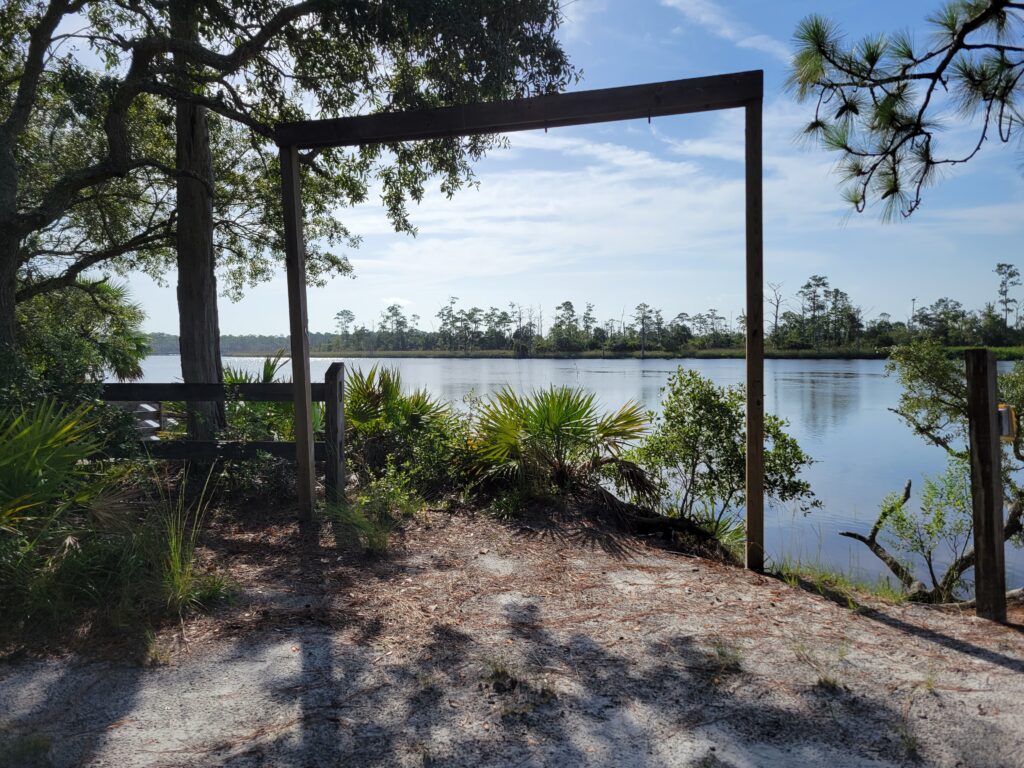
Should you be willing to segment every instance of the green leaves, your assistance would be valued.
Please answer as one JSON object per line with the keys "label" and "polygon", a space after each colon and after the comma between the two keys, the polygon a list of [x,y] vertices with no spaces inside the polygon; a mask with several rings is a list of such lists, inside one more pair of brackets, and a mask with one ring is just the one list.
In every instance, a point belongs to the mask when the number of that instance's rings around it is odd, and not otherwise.
{"label": "green leaves", "polygon": [[91,416],[91,406],[85,405],[66,410],[60,407],[55,400],[46,400],[30,409],[15,413],[3,414],[0,420],[0,529],[16,533],[34,521],[43,521],[58,516],[70,508],[85,505],[102,490],[104,485],[85,462],[99,452],[102,446],[96,435],[98,424]]}
{"label": "green leaves", "polygon": [[484,401],[479,407],[474,427],[473,449],[482,470],[489,475],[513,478],[526,490],[542,494],[552,487],[562,492],[583,490],[595,483],[602,467],[617,463],[625,449],[646,433],[648,420],[639,404],[630,401],[615,412],[601,413],[594,395],[581,388],[553,387],[522,396],[507,387]]}
{"label": "green leaves", "polygon": [[[851,45],[844,42],[840,29],[832,22],[816,14],[801,21],[795,32],[796,51],[787,83],[799,100],[815,100],[814,115],[803,135],[816,138],[823,147],[840,154],[841,194],[858,212],[877,202],[886,221],[911,215],[920,205],[924,188],[936,178],[936,167],[969,161],[993,133],[1006,143],[1022,133],[1020,101],[1024,88],[1024,46],[1020,35],[1024,27],[1024,10],[982,0],[953,0],[927,19],[933,32],[931,49],[918,49],[909,32],[870,35]],[[960,155],[944,156],[936,150],[936,134],[950,105],[966,118],[979,118],[980,130],[977,141]]]}
{"label": "green leaves", "polygon": [[[719,387],[695,371],[680,368],[669,380],[664,390],[663,415],[656,421],[654,430],[630,456],[660,479],[661,499],[665,511],[693,519],[711,516],[722,520],[734,515],[744,502],[745,472],[745,424],[743,391],[737,387]],[[785,431],[786,422],[770,414],[766,418],[765,491],[767,496],[780,502],[796,502],[806,511],[819,505],[806,481],[799,478],[800,470],[812,461]]]}

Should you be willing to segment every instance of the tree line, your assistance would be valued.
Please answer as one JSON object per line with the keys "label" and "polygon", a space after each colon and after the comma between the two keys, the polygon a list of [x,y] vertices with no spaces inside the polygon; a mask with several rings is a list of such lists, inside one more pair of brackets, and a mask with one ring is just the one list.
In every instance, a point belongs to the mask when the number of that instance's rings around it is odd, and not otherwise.
{"label": "tree line", "polygon": [[[495,351],[522,357],[600,352],[611,354],[676,354],[699,350],[743,348],[745,338],[745,316],[741,313],[730,317],[713,307],[698,313],[671,313],[643,302],[617,316],[601,320],[592,302],[581,307],[566,299],[547,315],[542,306],[512,302],[502,307],[464,306],[453,296],[427,321],[394,302],[375,317],[361,320],[348,308],[336,312],[334,332],[310,333],[310,347],[318,353],[366,353],[415,352],[453,354]],[[866,320],[864,310],[824,275],[812,275],[795,292],[787,293],[781,283],[767,283],[765,332],[768,349],[825,352],[871,352],[927,337],[948,346],[1006,346],[1024,344],[1024,327],[1013,289],[1021,285],[1019,270],[1012,264],[996,264],[993,300],[974,311],[948,296],[920,306],[914,296],[909,299],[910,311],[903,321],[885,312]],[[287,346],[287,336],[248,335],[222,337],[221,347],[225,354],[265,354]],[[167,334],[151,335],[153,352],[160,354],[176,353],[177,337]]]}

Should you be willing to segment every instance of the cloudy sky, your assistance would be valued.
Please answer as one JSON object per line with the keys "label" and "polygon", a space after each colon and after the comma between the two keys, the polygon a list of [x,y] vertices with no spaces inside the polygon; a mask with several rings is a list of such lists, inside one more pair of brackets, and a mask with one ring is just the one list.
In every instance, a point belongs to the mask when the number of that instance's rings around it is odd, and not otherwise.
{"label": "cloudy sky", "polygon": [[[742,113],[737,111],[513,134],[510,149],[495,151],[476,167],[480,187],[461,191],[451,201],[435,191],[411,212],[420,233],[415,238],[391,232],[378,200],[337,213],[364,243],[349,254],[357,275],[309,291],[309,329],[330,331],[336,311],[346,307],[368,326],[388,303],[399,302],[427,328],[436,323],[435,312],[452,295],[464,306],[506,306],[510,301],[542,306],[547,314],[566,298],[580,307],[592,301],[601,320],[616,317],[642,301],[663,309],[666,317],[714,308],[727,317],[738,315],[743,305],[743,202]],[[807,13],[827,13],[855,38],[872,31],[924,30],[923,19],[938,6],[938,0],[828,0],[775,0],[566,0],[563,39],[572,60],[583,73],[580,90],[754,69],[765,70],[765,274],[791,295],[812,274],[824,274],[872,315],[883,312],[905,319],[914,297],[919,307],[947,294],[974,308],[995,295],[994,263],[1009,260],[1024,268],[1024,157],[1018,147],[994,143],[928,193],[924,207],[908,221],[883,225],[876,211],[852,216],[837,192],[831,157],[795,141],[811,107],[796,103],[783,89],[793,30]],[[221,329],[226,334],[288,332],[284,274],[233,302],[221,299]],[[166,287],[141,277],[130,280],[133,293],[149,311],[148,330],[177,332],[172,274]],[[970,139],[970,128],[949,116],[945,141],[952,148]]]}

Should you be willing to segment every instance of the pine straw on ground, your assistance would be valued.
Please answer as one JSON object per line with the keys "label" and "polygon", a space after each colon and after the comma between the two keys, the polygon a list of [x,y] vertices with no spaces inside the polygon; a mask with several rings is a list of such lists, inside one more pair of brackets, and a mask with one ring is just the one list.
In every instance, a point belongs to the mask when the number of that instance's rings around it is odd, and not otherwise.
{"label": "pine straw on ground", "polygon": [[[1015,604],[1006,627],[980,621],[967,612],[815,594],[734,567],[682,555],[573,521],[514,523],[435,511],[408,523],[384,558],[367,558],[325,527],[311,534],[282,514],[256,520],[221,515],[204,542],[205,565],[227,572],[239,585],[235,604],[163,632],[154,640],[156,666],[139,671],[100,669],[83,661],[27,663],[0,672],[0,709],[13,712],[1,728],[20,740],[73,723],[78,737],[46,752],[54,764],[79,764],[67,756],[124,765],[586,765],[617,766],[876,765],[1018,766],[1023,752],[1024,607]],[[71,694],[102,673],[113,687],[130,689],[130,706],[90,715],[76,710]]]}

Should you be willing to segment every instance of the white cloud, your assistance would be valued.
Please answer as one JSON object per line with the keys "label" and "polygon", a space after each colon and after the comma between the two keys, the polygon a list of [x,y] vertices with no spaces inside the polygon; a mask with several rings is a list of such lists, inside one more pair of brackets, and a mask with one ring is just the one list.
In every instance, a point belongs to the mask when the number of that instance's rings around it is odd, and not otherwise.
{"label": "white cloud", "polygon": [[569,41],[585,40],[588,23],[591,17],[604,11],[607,6],[606,0],[564,0],[561,5],[563,20],[561,29]]}
{"label": "white cloud", "polygon": [[738,20],[711,0],[662,0],[663,5],[679,11],[691,22],[707,29],[713,34],[740,47],[760,51],[789,64],[791,57],[791,52],[788,46],[782,42],[767,35],[759,33],[747,24]]}

